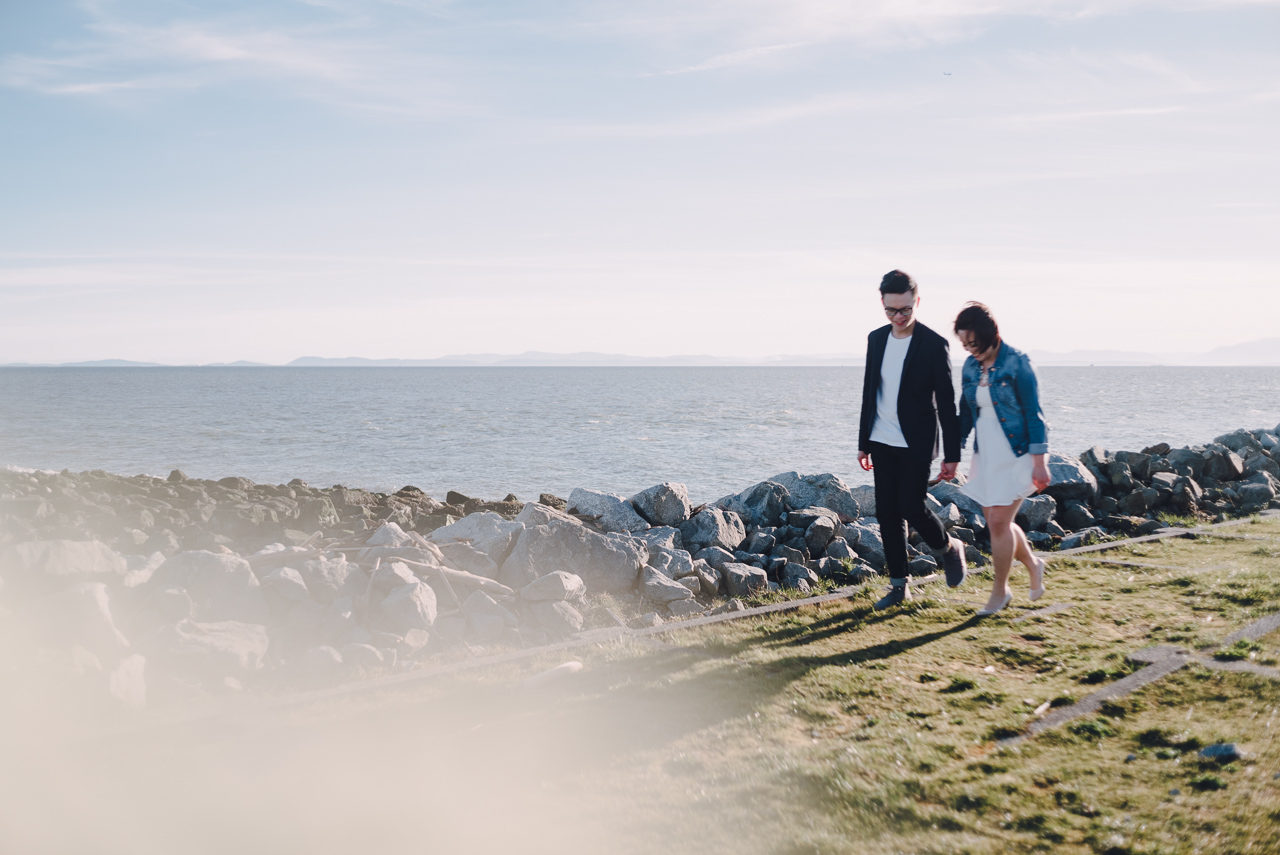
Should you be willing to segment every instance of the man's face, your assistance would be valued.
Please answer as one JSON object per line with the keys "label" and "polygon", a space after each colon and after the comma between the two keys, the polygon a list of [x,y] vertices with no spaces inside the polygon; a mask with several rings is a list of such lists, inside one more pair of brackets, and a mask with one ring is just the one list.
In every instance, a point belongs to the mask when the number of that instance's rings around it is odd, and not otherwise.
{"label": "man's face", "polygon": [[889,320],[895,331],[903,333],[910,329],[915,322],[914,311],[919,301],[917,297],[909,292],[901,294],[882,294],[882,302]]}

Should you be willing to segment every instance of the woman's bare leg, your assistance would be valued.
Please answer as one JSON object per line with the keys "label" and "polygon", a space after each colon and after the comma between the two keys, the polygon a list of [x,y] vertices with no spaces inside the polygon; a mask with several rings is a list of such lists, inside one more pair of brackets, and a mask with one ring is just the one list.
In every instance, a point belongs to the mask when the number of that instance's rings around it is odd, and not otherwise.
{"label": "woman's bare leg", "polygon": [[1015,522],[1012,527],[1018,543],[1014,556],[1027,568],[1030,579],[1030,587],[1033,592],[1044,588],[1043,575],[1046,562],[1042,559],[1035,556],[1025,534]]}
{"label": "woman's bare leg", "polygon": [[1021,501],[1009,505],[983,508],[991,540],[994,577],[992,592],[985,608],[994,609],[1000,606],[1009,592],[1008,579],[1013,559],[1020,546],[1015,530],[1021,535],[1021,531],[1013,522]]}

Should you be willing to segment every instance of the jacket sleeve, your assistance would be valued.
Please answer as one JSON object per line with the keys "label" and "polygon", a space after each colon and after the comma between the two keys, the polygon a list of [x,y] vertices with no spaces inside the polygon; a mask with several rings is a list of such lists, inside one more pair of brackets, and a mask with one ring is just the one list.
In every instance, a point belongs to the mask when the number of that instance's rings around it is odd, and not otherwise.
{"label": "jacket sleeve", "polygon": [[940,345],[938,357],[935,364],[935,402],[942,433],[944,462],[959,462],[962,436],[957,412],[948,343],[945,338],[940,338]]}
{"label": "jacket sleeve", "polygon": [[1039,400],[1038,380],[1034,367],[1025,353],[1021,358],[1015,385],[1027,430],[1029,443],[1028,452],[1032,454],[1047,454],[1049,449],[1047,441],[1047,427]]}
{"label": "jacket sleeve", "polygon": [[963,379],[963,369],[962,376],[961,390],[959,398],[959,419],[960,445],[962,449],[967,445],[967,440],[975,425],[975,417],[968,403],[968,400],[964,392]]}
{"label": "jacket sleeve", "polygon": [[862,401],[859,425],[858,450],[865,452],[870,452],[870,435],[875,415],[875,399],[871,392],[875,379],[872,366],[873,340],[874,332],[868,335],[862,392]]}

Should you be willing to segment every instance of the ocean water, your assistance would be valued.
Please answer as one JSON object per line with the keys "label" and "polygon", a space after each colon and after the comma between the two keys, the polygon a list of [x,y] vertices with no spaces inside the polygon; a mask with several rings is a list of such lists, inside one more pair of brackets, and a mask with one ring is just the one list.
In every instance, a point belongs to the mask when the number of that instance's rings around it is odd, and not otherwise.
{"label": "ocean water", "polygon": [[[628,494],[664,480],[684,481],[696,501],[712,500],[784,471],[833,472],[853,485],[870,481],[855,463],[862,368],[662,368],[0,368],[0,466],[164,475],[176,467],[196,478],[243,476],[261,482],[303,481],[390,490],[413,484],[440,498],[449,489],[489,499],[511,493],[525,500],[582,486]],[[1052,449],[1075,454],[1093,445],[1134,451],[1163,440],[1175,446],[1200,443],[1238,427],[1275,427],[1280,421],[1280,368],[1046,367],[1039,370]]]}

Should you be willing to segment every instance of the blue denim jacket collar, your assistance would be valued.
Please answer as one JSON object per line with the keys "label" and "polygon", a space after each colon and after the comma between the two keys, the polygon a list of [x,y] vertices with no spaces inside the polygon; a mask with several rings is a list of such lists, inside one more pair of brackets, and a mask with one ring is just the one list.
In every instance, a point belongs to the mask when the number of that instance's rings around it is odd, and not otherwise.
{"label": "blue denim jacket collar", "polygon": [[[1047,426],[1044,420],[1039,399],[1038,382],[1034,368],[1026,355],[1002,341],[989,373],[989,380],[995,412],[1000,419],[1011,447],[1016,455],[1048,453]],[[976,358],[969,356],[962,369],[961,434],[966,438],[976,422],[978,411],[976,396],[982,368]]]}

